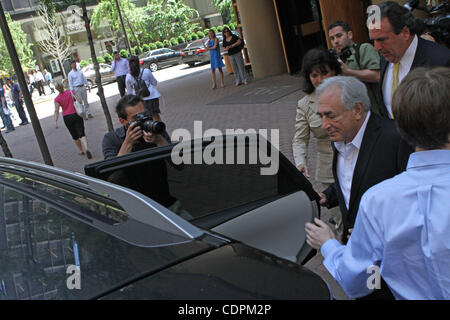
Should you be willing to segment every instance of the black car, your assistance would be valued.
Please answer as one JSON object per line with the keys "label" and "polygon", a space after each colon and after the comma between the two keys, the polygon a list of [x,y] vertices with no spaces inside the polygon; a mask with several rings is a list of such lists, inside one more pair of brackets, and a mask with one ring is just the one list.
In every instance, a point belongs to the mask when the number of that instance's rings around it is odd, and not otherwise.
{"label": "black car", "polygon": [[[138,151],[124,156],[87,165],[85,169],[88,176],[44,165],[8,158],[0,159],[0,299],[276,299],[331,299],[328,285],[317,275],[302,266],[311,255],[312,250],[305,242],[304,224],[319,215],[318,198],[311,185],[280,152],[278,172],[274,175],[260,175],[265,166],[255,162],[232,164],[211,164],[207,161],[197,161],[202,155],[205,159],[213,147],[228,160],[240,157],[239,152],[255,151],[255,142],[235,138],[236,147],[220,146],[217,141],[191,142]],[[184,149],[183,157],[196,159],[193,164],[176,162],[176,155],[182,145],[193,147]],[[279,151],[269,146],[270,154],[276,155]]]}
{"label": "black car", "polygon": [[152,50],[140,56],[140,62],[141,66],[145,68],[149,68],[153,72],[154,72],[162,68],[177,65],[181,63],[181,56],[182,56],[181,52],[175,51],[171,49],[167,48],[162,48],[160,49]]}

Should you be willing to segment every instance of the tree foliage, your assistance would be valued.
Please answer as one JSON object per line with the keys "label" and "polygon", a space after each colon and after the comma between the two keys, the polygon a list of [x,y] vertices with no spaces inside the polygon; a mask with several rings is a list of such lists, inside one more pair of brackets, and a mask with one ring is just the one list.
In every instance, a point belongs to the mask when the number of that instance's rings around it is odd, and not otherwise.
{"label": "tree foliage", "polygon": [[[122,31],[122,27],[120,21],[118,9],[115,0],[103,0],[94,8],[91,18],[91,24],[97,35],[106,35],[108,32],[108,25],[115,34]],[[126,31],[130,36],[134,31],[138,33],[145,29],[143,16],[144,12],[144,8],[137,7],[128,0],[120,0],[119,2]],[[129,29],[131,24],[133,30]]]}
{"label": "tree foliage", "polygon": [[235,22],[236,18],[234,12],[232,2],[231,0],[212,0],[212,1],[221,15],[222,15],[224,22],[228,24],[228,23]]}
{"label": "tree foliage", "polygon": [[192,20],[199,17],[198,11],[184,4],[184,0],[148,0],[144,17],[146,29],[153,37],[152,41],[156,40],[160,40],[160,41],[174,37],[185,36],[192,33],[200,25],[197,23],[192,23]]}
{"label": "tree foliage", "polygon": [[[6,17],[12,38],[20,61],[23,69],[26,70],[34,69],[36,62],[33,58],[34,54],[32,50],[32,44],[27,43],[27,36],[21,27],[20,22],[14,21],[13,22],[9,14],[6,14]],[[4,74],[11,74],[14,72],[11,60],[2,34],[0,32],[0,57],[2,57],[0,60],[0,72]]]}

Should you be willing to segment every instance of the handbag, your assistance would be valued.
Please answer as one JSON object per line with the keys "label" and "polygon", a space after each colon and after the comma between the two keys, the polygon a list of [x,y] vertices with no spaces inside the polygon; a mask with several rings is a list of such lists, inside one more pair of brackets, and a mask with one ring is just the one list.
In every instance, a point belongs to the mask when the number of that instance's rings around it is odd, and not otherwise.
{"label": "handbag", "polygon": [[150,96],[150,93],[148,89],[147,85],[143,79],[142,81],[143,70],[141,70],[139,77],[136,81],[135,85],[134,83],[135,94],[140,97],[143,98]]}
{"label": "handbag", "polygon": [[83,105],[77,101],[77,100],[74,96],[71,90],[70,92],[72,97],[74,101],[74,105],[76,112],[79,116],[84,117],[85,115],[85,111]]}

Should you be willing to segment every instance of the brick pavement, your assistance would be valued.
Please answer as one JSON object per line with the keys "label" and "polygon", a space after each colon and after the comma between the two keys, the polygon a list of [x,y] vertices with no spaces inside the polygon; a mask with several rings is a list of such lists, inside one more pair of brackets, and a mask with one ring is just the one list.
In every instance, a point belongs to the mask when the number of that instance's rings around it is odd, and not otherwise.
{"label": "brick pavement", "polygon": [[[210,71],[207,69],[187,76],[163,82],[158,85],[158,90],[163,94],[164,98],[161,102],[162,118],[167,124],[169,135],[175,128],[185,128],[193,131],[193,120],[203,120],[203,130],[210,128],[216,128],[220,130],[241,128],[246,129],[280,129],[280,151],[293,161],[291,142],[293,136],[297,102],[304,94],[300,91],[296,91],[268,104],[220,105],[206,105],[210,103],[232,95],[238,96],[248,89],[274,86],[278,83],[297,82],[300,78],[286,74],[253,81],[247,86],[234,87],[234,79],[232,75],[225,75],[225,88],[211,89]],[[57,167],[84,173],[84,165],[104,159],[101,154],[101,140],[107,129],[106,123],[100,103],[96,102],[90,105],[95,117],[85,122],[86,133],[93,156],[91,160],[79,155],[63,122],[59,119],[59,129],[55,129],[53,115],[45,118],[40,121],[54,164]],[[31,125],[22,127],[17,127],[15,131],[5,136],[14,158],[44,163]],[[306,266],[324,278],[329,285],[336,299],[348,299],[339,286],[322,265],[322,259],[320,254],[308,262]],[[106,98],[115,129],[120,125],[114,110],[115,103],[120,99],[117,91],[117,95]],[[316,148],[314,139],[311,139],[308,164],[311,170],[311,176],[314,177]],[[327,209],[322,209],[323,221],[328,221]],[[35,109],[40,108],[40,103],[35,103]],[[315,181],[311,182],[316,185]]]}

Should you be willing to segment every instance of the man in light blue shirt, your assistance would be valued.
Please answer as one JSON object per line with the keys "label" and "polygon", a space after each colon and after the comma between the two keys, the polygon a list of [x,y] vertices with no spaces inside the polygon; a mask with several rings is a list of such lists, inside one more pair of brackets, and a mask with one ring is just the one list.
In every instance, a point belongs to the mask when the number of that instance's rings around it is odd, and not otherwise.
{"label": "man in light blue shirt", "polygon": [[320,249],[324,259],[324,265],[351,298],[365,296],[378,287],[379,281],[381,275],[397,299],[450,299],[450,102],[450,68],[439,67],[434,69],[419,68],[412,71],[406,76],[393,95],[392,110],[400,133],[405,140],[415,147],[415,153],[411,154],[406,171],[371,188],[362,197],[353,232],[346,246],[341,245],[334,237],[333,232],[325,223],[317,219],[314,224],[306,223],[307,243],[316,249]]}
{"label": "man in light blue shirt", "polygon": [[111,70],[111,72],[115,71],[115,73],[118,85],[119,91],[122,98],[125,94],[125,87],[126,89],[125,80],[126,76],[129,71],[129,64],[128,60],[121,57],[120,56],[118,51],[114,51],[114,59],[112,63]]}
{"label": "man in light blue shirt", "polygon": [[89,84],[81,69],[77,69],[77,63],[74,59],[71,63],[71,70],[68,75],[68,80],[69,86],[71,91],[75,91],[76,95],[81,98],[85,111],[85,120],[88,120],[88,118],[93,118],[88,101],[87,94],[87,87],[90,93],[91,90]]}

